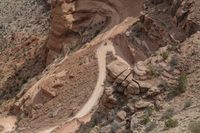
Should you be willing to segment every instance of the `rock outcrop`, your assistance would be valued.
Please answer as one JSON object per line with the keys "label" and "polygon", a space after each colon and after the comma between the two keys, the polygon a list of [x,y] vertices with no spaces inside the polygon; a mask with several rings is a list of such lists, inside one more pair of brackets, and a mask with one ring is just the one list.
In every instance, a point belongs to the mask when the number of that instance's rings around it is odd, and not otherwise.
{"label": "rock outcrop", "polygon": [[46,45],[49,50],[47,61],[49,63],[62,53],[68,54],[79,49],[85,45],[85,43],[89,42],[100,33],[111,29],[114,25],[118,24],[122,21],[129,16],[138,15],[138,12],[134,12],[142,7],[138,7],[134,9],[129,5],[140,4],[143,2],[138,0],[134,1],[129,0],[125,2],[121,0],[109,1],[110,0],[103,1],[81,0],[70,1],[66,0],[57,0],[51,2],[52,12],[51,14],[52,18],[51,25],[51,29],[48,40]]}

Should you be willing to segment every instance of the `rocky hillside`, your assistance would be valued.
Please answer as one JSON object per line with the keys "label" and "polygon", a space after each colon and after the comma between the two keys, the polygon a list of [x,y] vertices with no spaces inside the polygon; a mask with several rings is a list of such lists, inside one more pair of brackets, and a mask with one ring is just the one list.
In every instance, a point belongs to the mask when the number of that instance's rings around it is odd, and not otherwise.
{"label": "rocky hillside", "polygon": [[15,1],[7,0],[1,0],[0,5],[0,107],[0,132],[32,133],[36,132],[41,133],[127,133],[143,133],[147,132],[156,133],[200,133],[200,120],[199,101],[200,93],[199,89],[200,43],[200,19],[199,0],[96,0],[32,0],[28,1],[22,0]]}

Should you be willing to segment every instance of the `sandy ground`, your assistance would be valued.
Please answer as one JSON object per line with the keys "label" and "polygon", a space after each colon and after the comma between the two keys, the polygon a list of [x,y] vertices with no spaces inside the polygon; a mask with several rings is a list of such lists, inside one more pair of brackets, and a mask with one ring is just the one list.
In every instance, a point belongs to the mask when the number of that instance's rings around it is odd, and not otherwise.
{"label": "sandy ground", "polygon": [[13,116],[9,116],[7,117],[0,117],[0,126],[3,126],[4,129],[1,131],[0,132],[1,133],[5,133],[13,131],[13,129],[17,128],[16,127],[15,123],[17,122],[17,118]]}

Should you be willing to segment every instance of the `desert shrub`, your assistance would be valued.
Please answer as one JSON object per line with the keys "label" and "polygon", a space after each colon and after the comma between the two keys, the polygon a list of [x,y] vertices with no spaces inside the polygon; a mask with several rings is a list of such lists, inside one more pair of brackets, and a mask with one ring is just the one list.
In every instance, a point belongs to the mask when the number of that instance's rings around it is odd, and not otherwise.
{"label": "desert shrub", "polygon": [[189,129],[191,132],[192,133],[200,133],[200,121],[195,121],[197,122],[193,122],[189,124]]}
{"label": "desert shrub", "polygon": [[148,107],[146,108],[144,113],[146,114],[144,115],[148,115],[151,116],[154,110],[154,108],[152,107]]}
{"label": "desert shrub", "polygon": [[174,114],[174,109],[172,108],[170,108],[166,110],[162,116],[162,119],[170,119]]}
{"label": "desert shrub", "polygon": [[157,86],[163,90],[168,90],[170,86],[169,85],[167,82],[168,81],[162,80],[161,80],[160,84]]}
{"label": "desert shrub", "polygon": [[147,132],[151,131],[156,128],[157,125],[155,121],[153,121],[149,122],[146,126],[145,131]]}
{"label": "desert shrub", "polygon": [[139,122],[144,125],[145,125],[151,121],[149,115],[144,115],[141,121]]}
{"label": "desert shrub", "polygon": [[131,97],[130,102],[134,103],[140,100],[140,97],[135,95],[134,95],[132,96]]}
{"label": "desert shrub", "polygon": [[176,43],[172,43],[171,45],[172,46],[167,49],[170,51],[175,51],[176,50],[178,45]]}
{"label": "desert shrub", "polygon": [[178,65],[178,61],[177,57],[173,56],[170,62],[171,67],[173,67],[173,68],[177,66]]}
{"label": "desert shrub", "polygon": [[154,77],[159,77],[161,75],[162,71],[160,68],[155,67],[151,65],[149,67],[149,72],[150,76],[156,78]]}
{"label": "desert shrub", "polygon": [[189,107],[192,105],[192,101],[191,100],[187,100],[184,105],[184,109],[188,108]]}
{"label": "desert shrub", "polygon": [[165,123],[165,129],[174,128],[178,126],[178,120],[170,118],[166,120]]}
{"label": "desert shrub", "polygon": [[150,122],[151,122],[150,116],[151,116],[154,110],[154,108],[152,107],[147,107],[144,111],[144,115],[141,121],[139,122],[144,125],[145,125],[149,123]]}
{"label": "desert shrub", "polygon": [[184,93],[186,91],[187,85],[187,78],[186,74],[182,73],[184,74],[181,74],[178,80],[178,84],[176,88],[176,92],[179,93]]}
{"label": "desert shrub", "polygon": [[163,52],[162,51],[161,55],[164,60],[166,60],[169,56],[169,52],[167,51]]}

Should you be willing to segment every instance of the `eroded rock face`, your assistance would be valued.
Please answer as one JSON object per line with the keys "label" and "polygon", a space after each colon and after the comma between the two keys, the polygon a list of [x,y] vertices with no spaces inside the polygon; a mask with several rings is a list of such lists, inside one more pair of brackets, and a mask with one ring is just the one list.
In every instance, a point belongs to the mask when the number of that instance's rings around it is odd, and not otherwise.
{"label": "eroded rock face", "polygon": [[125,18],[131,15],[138,15],[138,12],[134,12],[134,10],[138,10],[139,7],[132,9],[132,4],[139,4],[143,2],[138,0],[134,1],[128,0],[125,2],[122,0],[117,0],[113,1],[107,0],[103,1],[83,0],[55,0],[51,2],[52,12],[51,30],[49,36],[47,43],[47,47],[49,50],[47,61],[48,64],[61,53],[69,53],[77,50],[81,48],[85,43],[89,42],[96,36],[101,32],[105,31],[111,28],[115,25],[119,23]]}

